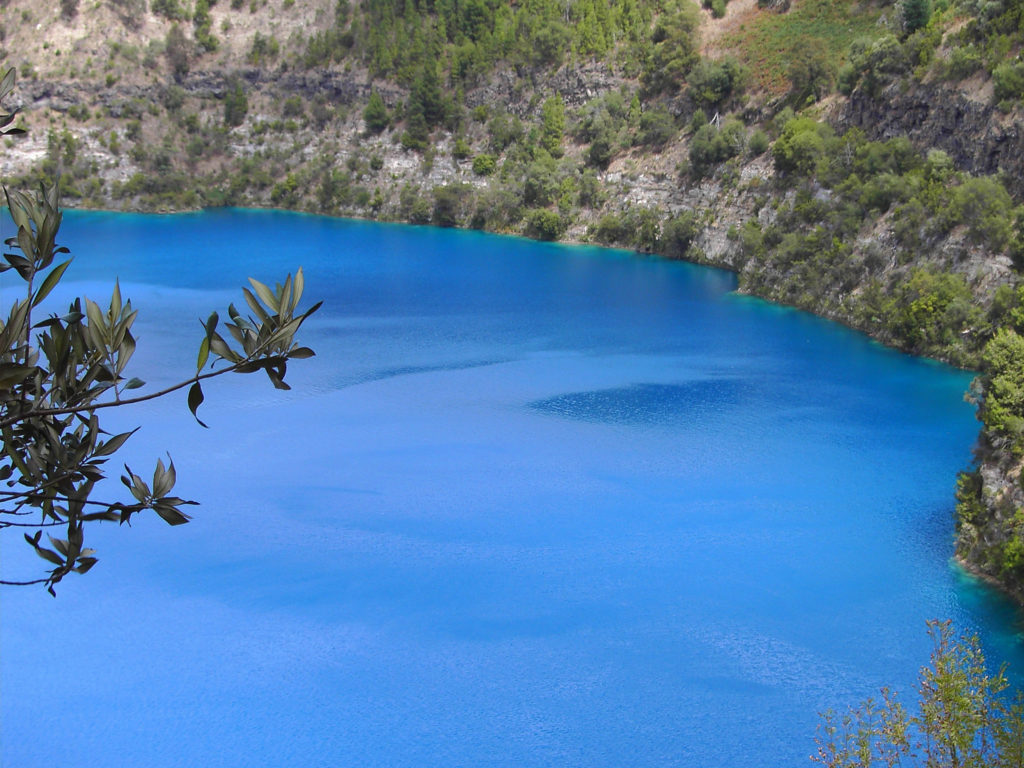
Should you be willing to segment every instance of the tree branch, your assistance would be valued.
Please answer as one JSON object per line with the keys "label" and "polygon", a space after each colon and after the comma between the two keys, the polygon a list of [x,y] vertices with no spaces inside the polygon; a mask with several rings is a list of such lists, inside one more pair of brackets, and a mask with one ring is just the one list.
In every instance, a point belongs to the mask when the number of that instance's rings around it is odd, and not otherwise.
{"label": "tree branch", "polygon": [[256,358],[247,358],[219,371],[212,371],[175,384],[159,391],[124,400],[118,400],[84,406],[76,406],[61,408],[48,408],[31,411],[22,414],[12,415],[0,420],[0,428],[29,418],[47,416],[53,416],[82,413],[106,408],[136,404],[159,398],[195,383],[235,371],[243,365],[254,362]]}

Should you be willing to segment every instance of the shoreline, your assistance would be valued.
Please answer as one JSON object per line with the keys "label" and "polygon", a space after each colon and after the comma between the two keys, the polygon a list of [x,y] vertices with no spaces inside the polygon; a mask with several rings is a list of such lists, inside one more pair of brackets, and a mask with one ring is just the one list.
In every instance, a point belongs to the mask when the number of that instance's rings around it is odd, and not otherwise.
{"label": "shoreline", "polygon": [[959,553],[954,553],[951,560],[967,574],[987,585],[1013,603],[1019,624],[1024,628],[1024,594],[1016,592],[995,577],[982,571],[966,560]]}

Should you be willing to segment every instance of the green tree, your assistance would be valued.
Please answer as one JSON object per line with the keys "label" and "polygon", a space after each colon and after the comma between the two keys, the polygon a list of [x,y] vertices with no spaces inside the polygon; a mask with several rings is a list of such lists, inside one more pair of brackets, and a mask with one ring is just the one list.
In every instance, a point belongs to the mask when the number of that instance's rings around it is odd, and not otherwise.
{"label": "green tree", "polygon": [[181,5],[178,0],[152,0],[151,5],[151,9],[154,14],[160,15],[171,20],[185,20],[188,16],[187,12]]}
{"label": "green tree", "polygon": [[1019,693],[1015,704],[1008,704],[1003,694],[1008,685],[1004,670],[990,675],[977,636],[954,637],[951,622],[930,621],[927,626],[934,645],[929,664],[920,670],[916,711],[912,715],[891,690],[883,689],[881,703],[869,699],[839,718],[832,712],[826,713],[820,726],[816,754],[811,756],[812,761],[831,768],[870,768],[874,766],[923,766],[929,768],[998,768],[1024,765],[1024,700]]}
{"label": "green tree", "polygon": [[165,38],[165,55],[170,66],[172,73],[176,80],[183,78],[189,71],[191,55],[191,45],[178,24],[174,24],[168,32]]}
{"label": "green tree", "polygon": [[548,98],[542,106],[541,117],[542,128],[541,137],[541,145],[552,157],[559,158],[563,154],[561,146],[565,128],[565,111],[564,102],[560,94],[556,94]]}
{"label": "green tree", "polygon": [[427,64],[422,68],[410,94],[409,109],[413,111],[421,111],[428,127],[432,128],[441,124],[445,116],[445,102],[436,68],[433,64]]}
{"label": "green tree", "polygon": [[432,221],[435,225],[443,227],[454,227],[459,225],[465,217],[465,208],[470,198],[472,187],[467,184],[450,184],[437,187],[433,190],[434,200],[434,207],[432,217]]}
{"label": "green tree", "polygon": [[555,211],[548,209],[533,209],[526,216],[527,233],[539,239],[551,241],[558,240],[565,228],[565,224],[559,215]]}
{"label": "green tree", "polygon": [[773,156],[775,167],[781,172],[790,172],[803,176],[812,175],[825,155],[825,137],[832,132],[826,124],[817,122],[810,118],[800,117],[791,119],[786,123],[780,136],[773,147]]}
{"label": "green tree", "polygon": [[932,12],[931,0],[901,0],[899,7],[904,34],[909,35],[928,25]]}
{"label": "green tree", "polygon": [[808,103],[817,101],[829,93],[835,79],[835,68],[827,55],[824,40],[812,39],[806,47],[807,49],[803,55],[794,57],[790,63],[787,74],[791,84],[789,93],[791,101],[797,110]]}
{"label": "green tree", "polygon": [[653,45],[643,73],[644,82],[652,92],[675,91],[680,88],[692,67],[699,61],[698,40],[698,32],[700,24],[700,15],[695,4],[684,1],[677,11],[661,18],[653,30],[651,40]]}
{"label": "green tree", "polygon": [[658,252],[670,258],[685,258],[693,241],[699,232],[698,221],[693,211],[685,210],[665,223],[662,230],[662,235]]}
{"label": "green tree", "polygon": [[642,112],[639,121],[639,131],[636,139],[637,143],[656,148],[661,148],[673,138],[677,131],[674,118],[665,106],[660,104],[653,108]]}
{"label": "green tree", "polygon": [[991,436],[1006,439],[1012,451],[1018,454],[1024,453],[1024,338],[1011,328],[1001,328],[985,346],[982,356],[982,370],[984,386],[984,395],[981,401],[978,414]]}
{"label": "green tree", "polygon": [[247,56],[247,62],[254,66],[260,66],[264,63],[273,60],[279,55],[280,49],[280,45],[273,35],[264,37],[260,32],[256,32],[253,38],[250,50]]}
{"label": "green tree", "polygon": [[713,167],[739,154],[742,148],[734,139],[735,130],[727,123],[731,131],[720,130],[711,124],[704,125],[697,130],[690,142],[689,157],[692,172],[699,177],[706,175]]}
{"label": "green tree", "polygon": [[1013,233],[1013,201],[1006,189],[995,177],[979,177],[969,177],[953,191],[952,200],[945,213],[946,225],[950,227],[960,223],[966,223],[971,239],[979,243],[985,243],[995,251],[1001,251],[1008,245]]}
{"label": "green tree", "polygon": [[430,132],[426,119],[421,109],[415,109],[406,113],[406,128],[401,137],[401,143],[405,148],[420,151],[426,149],[429,138]]}
{"label": "green tree", "polygon": [[493,150],[499,154],[511,145],[521,141],[524,136],[524,129],[519,118],[502,111],[495,114],[488,124],[488,132],[490,136],[490,143]]}
{"label": "green tree", "polygon": [[496,159],[493,155],[482,153],[473,158],[472,164],[472,169],[475,175],[487,176],[493,173],[496,168]]}
{"label": "green tree", "polygon": [[248,102],[246,94],[241,82],[236,81],[233,86],[229,88],[224,98],[224,120],[226,125],[230,127],[238,126],[243,123],[248,110]]}
{"label": "green tree", "polygon": [[379,134],[388,126],[390,119],[387,109],[382,98],[378,92],[374,89],[371,93],[368,101],[363,113],[364,122],[368,133],[375,134]]}
{"label": "green tree", "polygon": [[210,5],[208,0],[196,0],[193,15],[193,21],[195,37],[198,44],[206,51],[213,51],[217,49],[218,45],[218,40],[212,33],[212,19],[209,12]]}
{"label": "green tree", "polygon": [[696,102],[705,106],[714,107],[741,91],[746,77],[746,71],[734,57],[727,57],[720,60],[701,60],[692,68],[687,77],[689,91]]}
{"label": "green tree", "polygon": [[587,154],[588,165],[589,164],[605,170],[613,158],[615,150],[614,137],[610,129],[604,128],[593,139]]}

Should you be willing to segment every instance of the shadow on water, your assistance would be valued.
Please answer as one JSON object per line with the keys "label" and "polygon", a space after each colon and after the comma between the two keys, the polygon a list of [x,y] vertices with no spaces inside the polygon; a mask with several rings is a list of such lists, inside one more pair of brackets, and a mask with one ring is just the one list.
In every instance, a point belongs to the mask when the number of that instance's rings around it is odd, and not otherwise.
{"label": "shadow on water", "polygon": [[532,402],[529,407],[539,412],[563,418],[592,422],[626,425],[645,425],[670,424],[707,418],[739,405],[744,399],[746,388],[742,380],[714,379],[675,384],[641,383],[625,387],[568,393]]}

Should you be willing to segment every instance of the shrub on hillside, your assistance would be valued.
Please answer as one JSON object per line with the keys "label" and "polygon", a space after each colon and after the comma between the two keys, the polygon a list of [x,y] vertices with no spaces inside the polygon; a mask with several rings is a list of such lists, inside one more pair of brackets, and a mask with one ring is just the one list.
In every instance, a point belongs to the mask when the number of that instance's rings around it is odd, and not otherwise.
{"label": "shrub on hillside", "polygon": [[493,155],[482,153],[473,158],[472,169],[475,174],[481,176],[489,176],[496,170],[496,159]]}
{"label": "shrub on hillside", "polygon": [[556,212],[549,209],[542,208],[531,210],[527,215],[527,233],[542,240],[554,241],[560,237],[565,228],[565,224]]}

